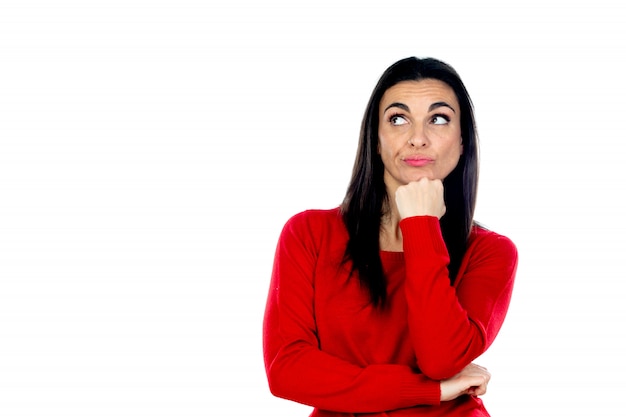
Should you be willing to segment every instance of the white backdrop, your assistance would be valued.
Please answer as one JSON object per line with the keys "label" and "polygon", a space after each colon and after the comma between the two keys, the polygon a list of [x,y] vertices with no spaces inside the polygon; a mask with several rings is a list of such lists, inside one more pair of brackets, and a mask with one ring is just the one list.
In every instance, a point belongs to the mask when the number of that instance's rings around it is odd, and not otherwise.
{"label": "white backdrop", "polygon": [[622,209],[624,142],[624,9],[607,0],[562,3],[554,1],[471,2],[275,1],[109,0],[0,1],[0,416],[154,416],[307,416],[311,408],[270,396],[265,378],[261,347],[261,324],[275,244],[284,221],[299,210],[337,206],[342,199],[352,167],[361,116],[374,83],[389,64],[408,56],[434,56],[457,68],[474,99],[481,142],[481,176],[476,220],[514,240],[521,256],[510,314],[495,344],[480,360],[494,375],[484,400],[494,416],[618,416],[622,411],[626,312],[621,294],[624,223]]}

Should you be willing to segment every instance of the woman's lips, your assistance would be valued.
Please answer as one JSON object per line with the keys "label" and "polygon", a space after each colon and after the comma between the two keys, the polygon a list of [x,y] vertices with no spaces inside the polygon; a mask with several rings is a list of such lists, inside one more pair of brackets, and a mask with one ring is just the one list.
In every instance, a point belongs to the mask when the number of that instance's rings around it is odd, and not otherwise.
{"label": "woman's lips", "polygon": [[408,157],[404,158],[404,162],[408,165],[415,167],[422,167],[434,161],[431,158],[415,156],[416,157]]}

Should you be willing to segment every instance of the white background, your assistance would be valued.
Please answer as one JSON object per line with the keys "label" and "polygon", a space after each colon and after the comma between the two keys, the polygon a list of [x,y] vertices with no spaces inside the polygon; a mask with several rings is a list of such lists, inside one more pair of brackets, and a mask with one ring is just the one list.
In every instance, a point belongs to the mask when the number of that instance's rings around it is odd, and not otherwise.
{"label": "white background", "polygon": [[625,311],[622,293],[625,224],[620,196],[624,189],[625,13],[617,1],[422,2],[418,1],[179,1],[0,1],[0,416],[177,416],[307,416],[311,408],[272,397],[268,390],[262,362],[261,326],[275,243],[287,217],[307,208],[329,208],[340,204],[351,172],[361,116],[372,88],[387,65],[407,56],[433,56],[449,63],[460,72],[474,101],[481,142],[481,176],[476,219],[518,244],[520,261],[513,301],[505,325],[494,345],[479,361],[494,374],[484,402],[494,416],[623,416]]}

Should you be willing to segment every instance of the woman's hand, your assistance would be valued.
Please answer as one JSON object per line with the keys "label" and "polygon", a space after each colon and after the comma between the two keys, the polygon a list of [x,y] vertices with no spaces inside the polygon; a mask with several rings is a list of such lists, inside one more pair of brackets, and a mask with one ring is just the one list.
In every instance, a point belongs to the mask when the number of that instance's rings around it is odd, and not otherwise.
{"label": "woman's hand", "polygon": [[414,216],[434,216],[440,219],[445,214],[446,210],[444,199],[444,190],[442,180],[431,180],[424,177],[419,180],[397,188],[395,195],[396,205],[398,209],[401,219]]}
{"label": "woman's hand", "polygon": [[479,396],[485,394],[487,389],[487,385],[492,375],[485,368],[473,363],[471,363],[456,375],[446,380],[440,381],[441,395],[441,401],[449,401],[466,394],[474,396]]}

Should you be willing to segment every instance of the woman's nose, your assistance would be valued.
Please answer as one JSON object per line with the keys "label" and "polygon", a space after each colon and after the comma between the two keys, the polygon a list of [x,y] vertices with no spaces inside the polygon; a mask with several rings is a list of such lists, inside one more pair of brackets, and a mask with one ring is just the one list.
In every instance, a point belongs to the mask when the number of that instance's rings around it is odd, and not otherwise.
{"label": "woman's nose", "polygon": [[429,142],[423,128],[415,127],[412,132],[410,137],[407,143],[412,147],[422,147],[426,146]]}

